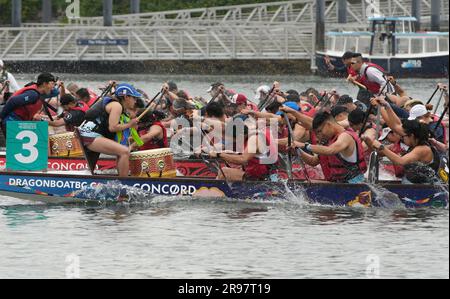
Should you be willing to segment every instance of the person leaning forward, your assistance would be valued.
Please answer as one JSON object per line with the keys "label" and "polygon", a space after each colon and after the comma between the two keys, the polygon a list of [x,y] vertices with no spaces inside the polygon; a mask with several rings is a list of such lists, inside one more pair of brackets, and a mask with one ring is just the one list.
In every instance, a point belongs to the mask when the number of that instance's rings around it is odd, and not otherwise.
{"label": "person leaning forward", "polygon": [[131,119],[128,123],[120,124],[120,117],[125,111],[134,109],[137,99],[142,96],[134,87],[128,84],[121,84],[117,86],[115,94],[112,98],[106,97],[99,101],[88,110],[86,114],[86,122],[80,128],[80,133],[83,144],[91,151],[110,155],[114,155],[118,157],[117,168],[120,176],[128,176],[129,172],[129,162],[130,152],[128,148],[116,142],[115,139],[117,132],[122,132],[130,128],[137,129],[138,119]]}

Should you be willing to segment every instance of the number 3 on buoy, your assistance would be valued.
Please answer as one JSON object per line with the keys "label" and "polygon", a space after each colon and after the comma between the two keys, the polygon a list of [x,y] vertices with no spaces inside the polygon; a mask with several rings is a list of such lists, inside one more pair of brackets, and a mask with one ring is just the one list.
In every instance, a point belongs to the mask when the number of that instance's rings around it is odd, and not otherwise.
{"label": "number 3 on buoy", "polygon": [[27,171],[46,170],[48,162],[48,124],[45,122],[19,122],[11,121],[7,123],[7,136],[6,159],[6,168],[13,171]]}

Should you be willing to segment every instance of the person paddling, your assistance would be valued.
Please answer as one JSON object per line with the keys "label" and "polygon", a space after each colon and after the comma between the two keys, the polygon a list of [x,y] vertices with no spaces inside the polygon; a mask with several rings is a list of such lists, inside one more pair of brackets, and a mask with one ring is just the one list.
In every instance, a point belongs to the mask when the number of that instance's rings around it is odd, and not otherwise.
{"label": "person paddling", "polygon": [[138,123],[137,119],[131,119],[128,123],[120,124],[120,118],[124,111],[134,109],[137,99],[142,96],[134,87],[128,84],[121,84],[117,86],[115,94],[112,98],[106,97],[99,101],[86,112],[86,121],[79,129],[81,138],[83,143],[89,151],[110,155],[114,155],[118,157],[117,168],[120,176],[124,177],[129,175],[129,162],[130,152],[128,148],[114,141],[116,137],[116,133],[124,131],[130,128],[137,128]]}
{"label": "person paddling", "polygon": [[314,145],[307,143],[295,142],[295,147],[302,149],[302,157],[307,164],[314,166],[320,164],[324,170],[324,175],[328,181],[340,183],[349,183],[354,184],[364,182],[364,175],[367,170],[367,165],[364,159],[364,150],[361,141],[356,133],[352,130],[347,130],[337,123],[330,113],[323,111],[317,114],[313,121],[313,129],[316,137],[314,138],[326,142],[327,146],[319,145]]}
{"label": "person paddling", "polygon": [[50,126],[55,127],[59,127],[66,126],[66,131],[71,132],[75,131],[75,127],[79,127],[84,121],[86,112],[88,111],[89,107],[85,102],[79,101],[70,94],[66,94],[61,97],[59,101],[60,105],[64,111],[61,115],[60,115],[53,121],[49,120],[48,122]]}
{"label": "person paddling", "polygon": [[44,97],[50,95],[56,84],[57,80],[51,73],[43,73],[38,76],[36,83],[33,83],[28,86],[21,89],[14,93],[8,101],[0,114],[0,121],[2,125],[3,133],[6,137],[6,127],[8,121],[33,121],[36,114],[38,114],[46,103]]}

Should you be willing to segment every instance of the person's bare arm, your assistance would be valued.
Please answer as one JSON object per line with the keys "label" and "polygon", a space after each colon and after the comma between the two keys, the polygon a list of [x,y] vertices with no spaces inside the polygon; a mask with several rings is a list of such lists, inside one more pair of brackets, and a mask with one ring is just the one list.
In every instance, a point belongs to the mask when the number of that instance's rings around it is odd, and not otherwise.
{"label": "person's bare arm", "polygon": [[382,105],[381,113],[384,121],[393,131],[402,136],[406,135],[405,134],[400,118],[396,115],[394,111],[390,105],[385,99],[384,96],[383,96],[376,98],[372,99],[371,103],[376,107],[379,105]]}
{"label": "person's bare arm", "polygon": [[285,106],[284,106],[280,108],[280,111],[287,113],[292,114],[303,127],[307,130],[312,130],[313,126],[313,120],[311,117],[304,115],[304,114],[293,109]]}
{"label": "person's bare arm", "polygon": [[53,121],[50,121],[49,119],[48,123],[50,126],[55,127],[61,127],[65,125],[65,122],[63,118],[59,118],[61,119],[57,119]]}
{"label": "person's bare arm", "polygon": [[403,156],[401,156],[393,152],[388,148],[386,148],[382,151],[380,151],[380,152],[396,165],[402,165],[402,166],[413,163],[419,161],[423,161],[423,158],[427,156],[428,153],[429,155],[429,148],[428,148],[424,146],[421,146],[414,148],[411,152]]}
{"label": "person's bare arm", "polygon": [[[330,156],[335,155],[342,152],[350,146],[354,141],[352,137],[348,134],[341,134],[338,138],[333,144],[329,146],[315,145],[311,145],[311,151],[316,154],[321,155]],[[304,143],[295,142],[296,146],[302,148],[304,147]]]}
{"label": "person's bare arm", "polygon": [[[258,141],[256,136],[253,136],[249,138],[248,143],[248,147],[247,147],[242,155],[237,155],[233,154],[223,153],[220,154],[220,158],[229,163],[239,165],[247,165],[249,161],[256,157],[256,156],[258,152],[258,145],[256,145],[260,142]],[[211,153],[209,156],[214,157],[218,155],[215,153]]]}
{"label": "person's bare arm", "polygon": [[122,112],[123,109],[119,102],[110,102],[106,107],[106,109],[109,114],[109,130],[110,132],[115,133],[120,132],[132,127],[137,126],[137,120],[135,119],[130,120],[130,122],[126,124],[120,124],[120,117],[123,111]]}

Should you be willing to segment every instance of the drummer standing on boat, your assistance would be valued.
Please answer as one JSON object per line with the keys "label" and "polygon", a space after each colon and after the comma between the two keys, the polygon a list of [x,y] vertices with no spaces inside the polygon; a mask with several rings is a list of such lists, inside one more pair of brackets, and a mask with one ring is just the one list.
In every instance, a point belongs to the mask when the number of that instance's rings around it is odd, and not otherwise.
{"label": "drummer standing on boat", "polygon": [[51,73],[41,73],[37,79],[37,83],[34,83],[15,92],[6,104],[0,115],[0,121],[2,125],[3,133],[6,137],[6,125],[8,121],[33,121],[36,114],[38,114],[46,103],[44,97],[50,95],[56,84],[57,80]]}

